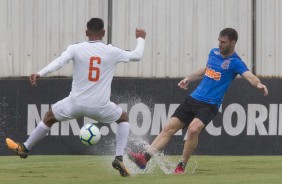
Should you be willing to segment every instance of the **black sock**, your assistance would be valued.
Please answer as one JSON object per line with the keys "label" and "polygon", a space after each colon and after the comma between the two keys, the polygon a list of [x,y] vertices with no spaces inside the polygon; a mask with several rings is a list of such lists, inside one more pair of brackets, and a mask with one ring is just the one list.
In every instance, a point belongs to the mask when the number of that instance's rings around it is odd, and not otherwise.
{"label": "black sock", "polygon": [[123,156],[116,156],[115,158],[120,161],[123,162]]}
{"label": "black sock", "polygon": [[150,160],[152,156],[148,153],[146,151],[144,155],[145,156],[145,160],[148,161]]}
{"label": "black sock", "polygon": [[184,170],[186,166],[187,165],[182,162],[179,162],[178,166],[181,166]]}

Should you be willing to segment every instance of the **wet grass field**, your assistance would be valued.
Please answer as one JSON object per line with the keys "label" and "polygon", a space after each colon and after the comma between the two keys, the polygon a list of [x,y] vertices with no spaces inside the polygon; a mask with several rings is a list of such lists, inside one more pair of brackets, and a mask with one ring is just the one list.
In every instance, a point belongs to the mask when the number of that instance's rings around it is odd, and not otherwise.
{"label": "wet grass field", "polygon": [[186,169],[187,173],[183,175],[179,175],[171,174],[180,156],[161,156],[152,160],[148,166],[147,170],[138,170],[135,165],[126,158],[125,159],[126,164],[132,172],[132,176],[125,178],[121,177],[118,172],[111,167],[111,162],[114,157],[104,156],[40,156],[32,155],[26,159],[21,159],[15,156],[0,156],[0,184],[12,184],[16,183],[27,184],[47,183],[66,184],[75,184],[79,183],[88,184],[124,184],[128,183],[133,184],[173,184],[177,183],[204,184],[238,184],[282,184],[282,156],[192,156],[190,165]]}

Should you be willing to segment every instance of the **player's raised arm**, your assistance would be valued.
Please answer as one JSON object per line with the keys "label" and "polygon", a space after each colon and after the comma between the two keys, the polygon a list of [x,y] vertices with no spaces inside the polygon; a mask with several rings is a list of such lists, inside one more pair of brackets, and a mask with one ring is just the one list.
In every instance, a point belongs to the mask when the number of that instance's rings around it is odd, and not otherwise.
{"label": "player's raised arm", "polygon": [[249,71],[246,72],[242,74],[242,75],[244,79],[245,79],[252,85],[263,92],[265,97],[266,96],[268,95],[268,90],[266,86],[261,83],[260,79],[251,72]]}
{"label": "player's raised arm", "polygon": [[67,50],[63,52],[61,56],[54,60],[41,70],[36,74],[31,74],[29,78],[30,82],[32,86],[36,86],[39,78],[53,72],[58,70],[62,68],[63,65],[69,62],[72,58],[70,53],[71,53],[70,45]]}
{"label": "player's raised arm", "polygon": [[67,50],[63,52],[61,56],[54,60],[50,63],[44,68],[40,71],[38,73],[41,77],[58,70],[62,68],[63,65],[67,63],[72,59],[70,55],[68,50],[69,48]]}
{"label": "player's raised arm", "polygon": [[145,46],[145,41],[146,33],[144,29],[136,29],[135,31],[136,41],[137,39],[137,44],[134,50],[131,51],[125,50],[115,47],[114,53],[114,57],[117,62],[124,62],[135,61],[139,61],[142,59]]}
{"label": "player's raised arm", "polygon": [[135,33],[137,40],[137,44],[136,48],[132,51],[130,53],[130,61],[140,61],[142,58],[144,50],[145,45],[145,41],[146,33],[144,29],[136,29],[136,33]]}
{"label": "player's raised arm", "polygon": [[184,89],[188,89],[188,84],[193,81],[203,78],[203,77],[205,73],[206,68],[203,68],[198,71],[190,75],[179,82],[178,85],[179,87]]}

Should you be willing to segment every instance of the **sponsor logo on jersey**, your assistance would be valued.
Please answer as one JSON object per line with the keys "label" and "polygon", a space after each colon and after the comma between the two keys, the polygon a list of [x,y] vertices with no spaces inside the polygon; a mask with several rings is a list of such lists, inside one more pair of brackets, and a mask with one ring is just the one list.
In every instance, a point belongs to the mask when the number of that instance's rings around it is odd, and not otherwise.
{"label": "sponsor logo on jersey", "polygon": [[206,70],[205,75],[208,77],[218,81],[219,80],[221,79],[221,73],[220,72],[216,72],[216,71],[212,69],[207,67]]}
{"label": "sponsor logo on jersey", "polygon": [[219,55],[220,55],[220,51],[214,51],[214,54]]}

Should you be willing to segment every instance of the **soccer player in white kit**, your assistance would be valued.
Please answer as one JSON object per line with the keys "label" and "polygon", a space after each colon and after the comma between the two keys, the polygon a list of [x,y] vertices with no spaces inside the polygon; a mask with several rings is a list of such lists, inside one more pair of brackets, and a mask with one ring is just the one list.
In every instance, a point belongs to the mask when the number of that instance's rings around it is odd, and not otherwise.
{"label": "soccer player in white kit", "polygon": [[54,104],[50,110],[46,114],[44,118],[33,131],[25,143],[18,143],[7,137],[6,142],[7,146],[22,158],[27,158],[28,154],[32,147],[45,137],[54,123],[76,118],[85,116],[100,122],[106,123],[117,122],[118,125],[116,137],[116,156],[111,165],[119,171],[121,176],[130,176],[130,172],[123,163],[123,156],[126,145],[130,127],[127,114],[118,106],[114,103],[110,101],[111,89],[111,84],[114,74],[116,66],[119,62],[139,61],[142,58],[144,49],[146,32],[142,29],[136,29],[137,47],[132,51],[126,51],[113,46],[105,44],[101,41],[105,34],[103,19],[97,18],[93,18],[88,21],[87,26],[86,35],[90,41],[69,45],[65,51],[57,58],[36,74],[30,75],[30,81],[33,86],[36,86],[38,78],[60,69],[65,64],[73,59],[73,75],[72,88],[69,96]]}

